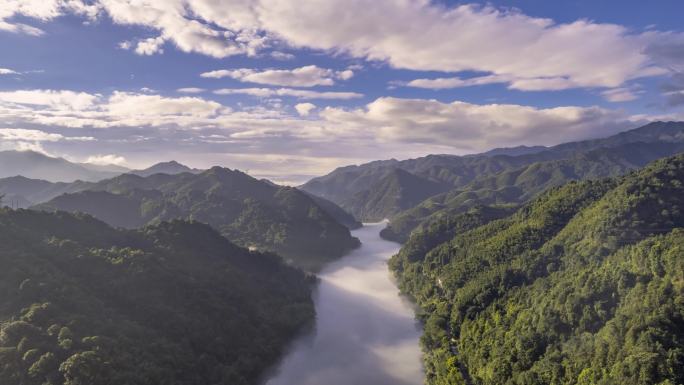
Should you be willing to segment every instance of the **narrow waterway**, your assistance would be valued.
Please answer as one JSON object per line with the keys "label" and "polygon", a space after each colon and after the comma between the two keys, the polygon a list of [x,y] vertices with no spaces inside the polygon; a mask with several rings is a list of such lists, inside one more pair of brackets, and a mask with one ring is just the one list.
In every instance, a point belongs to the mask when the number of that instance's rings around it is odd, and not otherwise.
{"label": "narrow waterway", "polygon": [[327,266],[319,275],[321,281],[314,298],[317,314],[316,327],[312,332],[296,341],[266,385],[421,385],[423,380],[419,343],[420,329],[414,317],[414,310],[410,302],[400,296],[387,268],[387,260],[400,249],[398,244],[381,239],[378,234],[385,224],[368,224],[352,233],[362,241],[362,246],[341,259]]}

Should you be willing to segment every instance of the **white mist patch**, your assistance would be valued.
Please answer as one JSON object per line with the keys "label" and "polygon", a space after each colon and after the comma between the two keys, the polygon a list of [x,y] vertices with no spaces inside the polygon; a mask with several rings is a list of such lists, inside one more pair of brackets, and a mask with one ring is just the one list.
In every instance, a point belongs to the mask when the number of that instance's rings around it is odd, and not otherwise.
{"label": "white mist patch", "polygon": [[387,266],[387,260],[400,249],[398,244],[382,240],[378,235],[385,223],[367,225],[352,233],[362,241],[362,247],[326,267],[320,274],[321,281],[314,298],[317,314],[317,319],[314,331],[296,341],[277,369],[275,375],[266,381],[266,385],[339,385],[362,384],[385,385],[421,385],[424,379],[419,343],[420,331],[414,317],[414,310],[410,303],[401,297],[397,288],[392,281]]}
{"label": "white mist patch", "polygon": [[421,360],[421,352],[416,350],[416,341],[412,339],[405,339],[393,345],[382,345],[372,348],[372,350],[380,360],[385,370],[388,374],[392,375],[398,380],[403,380],[409,378],[419,378],[423,376],[423,371],[421,366],[416,366],[414,362]]}

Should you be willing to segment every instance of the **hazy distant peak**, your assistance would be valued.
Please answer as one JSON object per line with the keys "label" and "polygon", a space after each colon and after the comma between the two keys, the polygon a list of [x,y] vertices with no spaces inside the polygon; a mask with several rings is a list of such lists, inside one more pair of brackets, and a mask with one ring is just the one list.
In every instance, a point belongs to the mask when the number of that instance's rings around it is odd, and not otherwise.
{"label": "hazy distant peak", "polygon": [[172,175],[184,173],[198,173],[203,170],[194,169],[180,163],[174,160],[165,162],[161,162],[142,170],[137,170],[131,173],[141,176],[149,176],[155,174],[167,174]]}
{"label": "hazy distant peak", "polygon": [[521,145],[521,146],[502,148],[496,148],[483,153],[478,155],[493,156],[502,155],[515,156],[533,154],[538,153],[544,151],[548,149],[548,147],[542,146],[529,146]]}

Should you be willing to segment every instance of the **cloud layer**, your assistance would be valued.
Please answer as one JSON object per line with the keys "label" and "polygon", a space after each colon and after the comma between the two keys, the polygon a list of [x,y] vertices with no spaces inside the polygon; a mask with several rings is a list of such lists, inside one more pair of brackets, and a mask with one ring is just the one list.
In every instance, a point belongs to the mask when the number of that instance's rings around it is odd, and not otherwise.
{"label": "cloud layer", "polygon": [[310,65],[289,70],[277,69],[262,70],[262,71],[247,68],[228,70],[218,70],[202,73],[200,77],[218,79],[227,77],[244,82],[281,86],[294,87],[330,86],[335,84],[335,80],[349,80],[354,74],[352,70],[337,71],[321,68],[315,65]]}
{"label": "cloud layer", "polygon": [[[636,32],[619,25],[580,20],[570,23],[556,23],[552,20],[528,16],[515,10],[468,4],[449,7],[428,1],[388,0],[330,0],[323,2],[315,0],[153,0],[142,2],[119,0],[97,0],[87,4],[79,0],[30,0],[26,1],[0,0],[0,29],[39,35],[40,29],[12,21],[13,16],[20,15],[43,21],[68,13],[80,14],[90,18],[108,16],[117,24],[141,26],[158,32],[157,36],[125,42],[121,45],[143,55],[161,53],[165,44],[171,43],[183,52],[193,52],[220,58],[241,54],[256,55],[282,43],[294,47],[345,53],[354,57],[383,61],[396,68],[450,72],[477,71],[496,76],[498,81],[509,83],[511,88],[525,90],[553,90],[580,87],[618,88],[631,79],[666,73],[684,62],[680,49],[684,44],[683,34],[652,31]],[[271,85],[295,86],[296,76],[286,72],[268,73],[239,70],[227,75]],[[452,85],[459,81],[451,77]],[[445,81],[433,81],[433,86]]]}

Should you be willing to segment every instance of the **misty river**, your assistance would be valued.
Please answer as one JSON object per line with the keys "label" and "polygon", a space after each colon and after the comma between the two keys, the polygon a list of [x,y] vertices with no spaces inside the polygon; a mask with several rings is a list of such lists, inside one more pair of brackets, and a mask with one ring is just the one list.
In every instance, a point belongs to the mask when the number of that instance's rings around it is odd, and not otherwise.
{"label": "misty river", "polygon": [[408,300],[400,296],[387,267],[387,260],[400,249],[398,244],[380,239],[379,234],[385,223],[369,224],[351,233],[362,241],[362,246],[341,259],[328,265],[319,275],[320,283],[314,295],[317,318],[314,330],[295,341],[266,385],[418,385],[423,383],[423,374],[419,344],[420,328],[414,317],[414,308]]}

